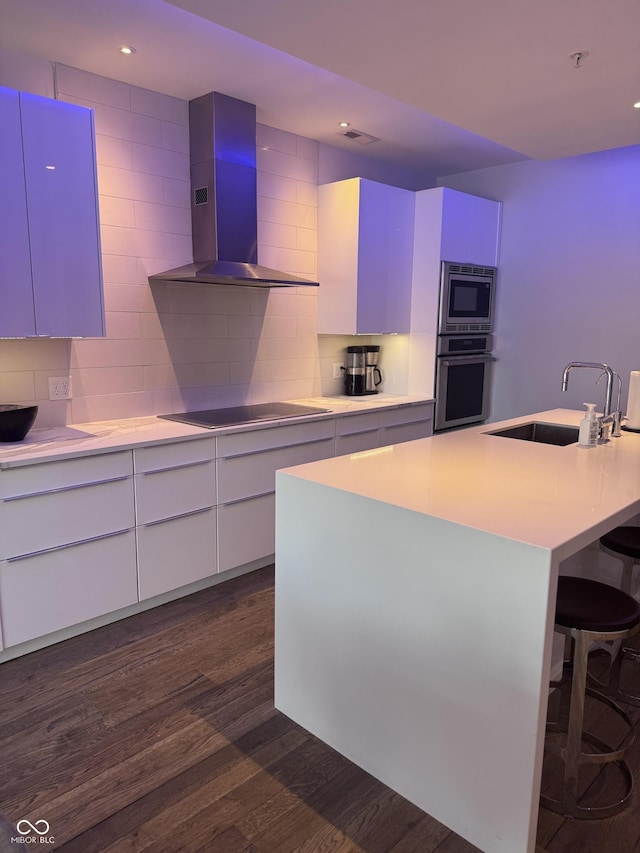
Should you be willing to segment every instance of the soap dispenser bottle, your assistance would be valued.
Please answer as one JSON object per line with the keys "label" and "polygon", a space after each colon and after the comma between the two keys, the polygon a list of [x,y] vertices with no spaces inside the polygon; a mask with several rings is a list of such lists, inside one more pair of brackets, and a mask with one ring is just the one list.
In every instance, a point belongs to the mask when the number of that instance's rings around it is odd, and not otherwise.
{"label": "soap dispenser bottle", "polygon": [[599,427],[599,423],[597,419],[595,409],[597,404],[591,403],[583,403],[587,411],[580,423],[578,441],[579,446],[584,447],[595,447],[598,441]]}

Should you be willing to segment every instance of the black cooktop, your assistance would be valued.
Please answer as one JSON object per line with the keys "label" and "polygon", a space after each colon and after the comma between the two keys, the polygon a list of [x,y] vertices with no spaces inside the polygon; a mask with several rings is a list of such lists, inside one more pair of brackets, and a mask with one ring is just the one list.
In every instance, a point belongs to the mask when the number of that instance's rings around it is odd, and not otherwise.
{"label": "black cooktop", "polygon": [[214,409],[180,413],[160,415],[158,417],[179,422],[207,428],[248,424],[264,421],[297,417],[306,415],[330,412],[329,409],[286,403],[277,402],[218,409]]}

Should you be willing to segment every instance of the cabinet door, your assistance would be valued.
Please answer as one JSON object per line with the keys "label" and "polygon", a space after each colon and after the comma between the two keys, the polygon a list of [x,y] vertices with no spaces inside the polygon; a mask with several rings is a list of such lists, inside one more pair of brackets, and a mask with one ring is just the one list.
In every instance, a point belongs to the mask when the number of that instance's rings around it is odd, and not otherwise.
{"label": "cabinet door", "polygon": [[24,159],[34,295],[36,331],[38,335],[63,337],[104,335],[104,321],[97,199],[93,113],[85,108],[25,93],[20,94]]}
{"label": "cabinet door", "polygon": [[409,332],[410,325],[411,289],[415,194],[411,191],[359,178],[355,178],[321,186],[318,193],[318,273],[321,284],[318,296],[318,331],[322,334],[368,334]]}
{"label": "cabinet door", "polygon": [[218,571],[222,572],[271,555],[275,552],[275,493],[266,494],[220,506],[218,510],[219,545],[218,554]]}
{"label": "cabinet door", "polygon": [[427,403],[385,411],[381,412],[381,446],[395,444],[431,436],[433,431],[433,404]]}
{"label": "cabinet door", "polygon": [[0,337],[31,336],[35,334],[31,267],[26,200],[19,97],[18,92],[0,87],[0,158],[5,167],[0,172],[0,300],[2,307],[0,314]]}
{"label": "cabinet door", "polygon": [[396,333],[408,332],[410,327],[413,232],[415,203],[414,194],[410,191],[362,179],[361,186],[358,255],[357,312],[357,334]]}
{"label": "cabinet door", "polygon": [[135,535],[133,529],[43,552],[0,562],[0,605],[4,645],[9,647],[77,624],[136,603],[137,591]]}
{"label": "cabinet door", "polygon": [[137,528],[138,556],[139,596],[141,601],[210,576],[216,573],[216,511],[213,506],[180,516],[144,525]]}
{"label": "cabinet door", "polygon": [[134,504],[132,478],[127,476],[115,476],[101,482],[83,483],[54,490],[7,499],[0,504],[0,516],[4,534],[0,543],[0,557],[15,557],[134,527]]}
{"label": "cabinet door", "polygon": [[174,468],[145,472],[135,476],[136,502],[136,516],[138,525],[176,516],[216,505],[215,468],[213,458]]}
{"label": "cabinet door", "polygon": [[335,456],[340,456],[373,449],[380,446],[380,412],[374,411],[336,418]]}
{"label": "cabinet door", "polygon": [[495,201],[444,188],[443,193],[441,257],[445,260],[489,266],[497,266],[499,225],[501,205]]}

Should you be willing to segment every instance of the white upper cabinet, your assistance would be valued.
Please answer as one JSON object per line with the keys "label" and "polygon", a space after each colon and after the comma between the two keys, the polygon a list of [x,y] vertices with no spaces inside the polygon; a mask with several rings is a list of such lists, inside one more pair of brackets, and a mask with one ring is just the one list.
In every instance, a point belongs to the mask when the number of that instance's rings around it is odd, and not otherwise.
{"label": "white upper cabinet", "polygon": [[0,297],[4,309],[0,313],[0,337],[37,336],[76,337],[105,335],[97,192],[93,112],[85,108],[0,87],[0,120],[3,130],[0,141],[3,163],[11,165],[0,174],[0,193],[4,202],[0,207]]}
{"label": "white upper cabinet", "polygon": [[410,325],[414,206],[415,194],[410,191],[359,178],[346,180],[318,187],[318,276],[320,284],[318,298],[318,333],[323,334],[372,334],[409,332]]}
{"label": "white upper cabinet", "polygon": [[447,188],[442,187],[420,191],[416,195],[416,209],[421,211],[416,217],[415,241],[417,250],[423,242],[430,246],[430,253],[439,265],[440,260],[480,266],[497,266],[498,257],[501,203]]}
{"label": "white upper cabinet", "polygon": [[499,226],[501,204],[495,201],[444,188],[442,202],[443,206],[442,213],[443,226],[441,255],[442,259],[482,266],[497,266]]}

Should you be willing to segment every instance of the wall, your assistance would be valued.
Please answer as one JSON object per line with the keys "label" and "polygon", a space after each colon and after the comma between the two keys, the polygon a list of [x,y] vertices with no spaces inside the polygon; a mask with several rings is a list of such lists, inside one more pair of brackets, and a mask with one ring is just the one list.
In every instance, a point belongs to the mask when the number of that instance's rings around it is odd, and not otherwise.
{"label": "wall", "polygon": [[[55,65],[55,84],[58,98],[95,109],[107,335],[105,339],[0,341],[0,402],[37,402],[40,408],[37,426],[82,422],[342,392],[342,382],[332,378],[332,363],[343,360],[343,349],[352,339],[317,335],[317,288],[293,288],[264,290],[219,286],[148,284],[147,275],[191,261],[187,102],[72,68]],[[316,275],[316,221],[319,145],[314,141],[258,124],[258,250],[260,263],[313,279]],[[51,96],[54,66],[0,50],[0,84]],[[70,402],[48,401],[48,377],[67,375],[72,377],[73,398]]]}
{"label": "wall", "polygon": [[601,410],[604,398],[604,380],[596,388],[597,372],[592,370],[572,371],[567,393],[561,392],[561,375],[566,362],[577,360],[609,363],[623,379],[623,409],[626,403],[630,370],[640,368],[640,336],[637,329],[640,312],[640,145],[550,162],[527,161],[443,178],[438,183],[452,188],[503,201],[496,326],[496,362],[491,419],[496,420],[555,407],[581,408],[583,401],[595,401]]}

